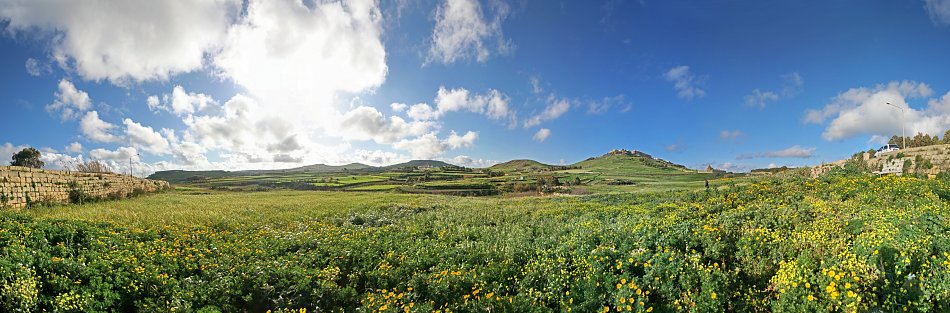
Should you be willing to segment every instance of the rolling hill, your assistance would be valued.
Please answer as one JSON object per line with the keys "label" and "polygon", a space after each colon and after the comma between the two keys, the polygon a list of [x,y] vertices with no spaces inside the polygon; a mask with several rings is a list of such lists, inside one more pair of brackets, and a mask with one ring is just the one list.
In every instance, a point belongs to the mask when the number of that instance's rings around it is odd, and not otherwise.
{"label": "rolling hill", "polygon": [[434,160],[412,160],[407,162],[386,166],[380,169],[387,170],[391,170],[403,168],[408,167],[430,167],[434,168],[456,166],[442,161]]}
{"label": "rolling hill", "polygon": [[489,169],[493,171],[510,172],[535,172],[550,171],[555,169],[555,166],[542,163],[534,160],[522,159],[513,160],[491,166]]}
{"label": "rolling hill", "polygon": [[585,172],[598,174],[601,178],[610,179],[620,179],[637,181],[692,180],[701,180],[710,175],[686,168],[685,166],[654,157],[643,152],[618,149],[598,157],[589,158],[572,165],[575,169],[569,171],[576,172]]}

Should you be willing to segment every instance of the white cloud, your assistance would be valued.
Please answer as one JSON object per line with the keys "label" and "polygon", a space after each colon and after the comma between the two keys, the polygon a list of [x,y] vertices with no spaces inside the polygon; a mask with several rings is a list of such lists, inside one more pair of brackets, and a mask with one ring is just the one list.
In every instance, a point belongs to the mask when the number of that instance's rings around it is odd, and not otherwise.
{"label": "white cloud", "polygon": [[65,148],[66,152],[79,153],[83,152],[83,146],[78,142],[73,142],[68,145]]}
{"label": "white cloud", "polygon": [[391,103],[390,106],[391,110],[395,112],[402,112],[406,110],[408,106],[406,104],[402,103]]}
{"label": "white cloud", "polygon": [[762,92],[758,89],[754,89],[751,94],[746,96],[745,101],[746,105],[750,106],[754,106],[762,108],[766,107],[770,102],[774,102],[779,100],[779,95],[773,92],[769,91]]}
{"label": "white cloud", "polygon": [[567,99],[562,98],[558,99],[552,93],[547,100],[547,105],[544,111],[523,121],[523,128],[535,127],[545,121],[548,121],[556,119],[566,113],[571,108],[571,102]]}
{"label": "white cloud", "polygon": [[533,140],[540,142],[544,142],[550,135],[551,133],[550,129],[544,128],[540,128],[533,136]]}
{"label": "white cloud", "polygon": [[[437,7],[435,13],[436,24],[431,37],[431,44],[426,63],[434,61],[450,64],[460,60],[465,60],[473,58],[478,62],[485,62],[492,53],[492,44],[496,47],[498,53],[505,54],[511,49],[510,43],[506,42],[502,33],[501,24],[508,14],[509,10],[508,5],[500,1],[492,1],[491,7],[494,18],[490,21],[486,20],[478,0],[446,0]],[[494,39],[495,43],[490,42]]]}
{"label": "white cloud", "polygon": [[924,0],[925,7],[933,23],[940,25],[946,25],[950,24],[950,0]]}
{"label": "white cloud", "polygon": [[804,148],[798,145],[796,145],[782,150],[743,154],[740,155],[735,159],[740,160],[758,158],[808,158],[812,157],[816,148]]}
{"label": "white cloud", "polygon": [[187,5],[174,1],[98,1],[94,2],[11,0],[0,6],[0,18],[9,22],[8,31],[28,32],[37,29],[54,35],[43,37],[51,40],[53,57],[64,67],[74,67],[83,78],[93,80],[107,79],[115,83],[120,83],[129,79],[137,81],[156,79],[166,79],[173,74],[187,72],[201,68],[205,55],[218,46],[228,26],[241,9],[241,0],[214,0],[192,1]]}
{"label": "white cloud", "polygon": [[178,115],[185,115],[197,113],[210,107],[215,107],[218,105],[211,96],[201,93],[189,93],[180,85],[176,85],[171,94],[164,94],[161,101],[154,95],[147,98],[146,102],[150,110],[155,111],[160,109],[174,113]]}
{"label": "white cloud", "polygon": [[131,144],[141,148],[153,154],[160,155],[170,153],[170,145],[168,140],[150,127],[139,124],[130,119],[126,118],[122,121],[126,128],[126,135]]}
{"label": "white cloud", "polygon": [[429,133],[413,139],[404,139],[393,144],[393,147],[397,149],[409,151],[412,157],[416,159],[431,159],[443,154],[446,150],[446,146],[442,141],[438,139],[435,133]]}
{"label": "white cloud", "polygon": [[357,150],[352,154],[351,161],[362,163],[373,166],[382,166],[395,164],[403,162],[409,161],[408,157],[392,152],[377,150]]}
{"label": "white cloud", "polygon": [[469,131],[465,135],[459,136],[453,130],[446,140],[440,140],[435,133],[428,133],[413,139],[404,139],[393,144],[393,148],[408,151],[413,158],[418,159],[433,159],[441,155],[451,149],[455,149],[465,147],[471,147],[477,138],[477,133]]}
{"label": "white cloud", "polygon": [[[891,135],[900,133],[903,124],[909,136],[920,132],[937,136],[950,127],[950,106],[944,107],[941,101],[931,100],[928,110],[917,110],[909,107],[906,100],[930,97],[934,93],[927,84],[910,81],[894,81],[887,84],[880,84],[870,88],[865,87],[849,89],[833,98],[824,108],[807,110],[804,119],[805,123],[821,124],[833,117],[822,134],[823,138],[829,141],[839,140],[863,134],[889,137]],[[888,102],[904,110],[903,118],[900,110],[888,104]]]}
{"label": "white cloud", "polygon": [[742,131],[736,130],[732,131],[726,130],[724,130],[720,132],[720,139],[725,140],[734,140],[740,137],[745,135]]}
{"label": "white cloud", "polygon": [[80,120],[80,130],[82,134],[91,140],[98,142],[116,142],[120,138],[110,133],[112,129],[116,128],[115,125],[104,121],[99,118],[98,112],[94,111],[90,111]]}
{"label": "white cloud", "polygon": [[436,119],[449,112],[464,111],[483,114],[493,120],[514,119],[514,112],[510,111],[508,106],[510,99],[508,96],[495,89],[490,89],[485,93],[470,93],[466,88],[448,89],[444,87],[440,87],[435,100],[437,113],[435,117]]}
{"label": "white cloud", "polygon": [[12,156],[16,153],[23,149],[29,146],[15,146],[8,142],[0,146],[0,166],[7,166],[12,160]]}
{"label": "white cloud", "polygon": [[61,119],[66,120],[78,118],[84,112],[92,108],[92,102],[88,94],[84,91],[77,89],[73,83],[63,78],[58,85],[58,90],[54,95],[55,97],[54,102],[46,106],[46,110],[51,113],[60,112]]}
{"label": "white cloud", "polygon": [[475,159],[468,156],[460,155],[450,159],[443,160],[448,163],[460,166],[472,168],[486,168],[499,163],[498,161],[493,160],[479,159]]}
{"label": "white cloud", "polygon": [[423,103],[419,103],[411,106],[405,114],[414,120],[420,121],[431,120],[439,118],[441,114],[438,112],[432,109],[432,107],[427,104]]}
{"label": "white cloud", "polygon": [[252,0],[248,2],[246,18],[230,29],[223,49],[213,59],[221,74],[244,87],[271,112],[293,122],[302,128],[325,128],[338,125],[340,113],[335,109],[337,95],[341,93],[358,93],[375,88],[383,83],[387,74],[386,55],[381,39],[380,22],[382,18],[377,2],[370,0],[337,1],[327,2],[319,1],[309,6],[301,1],[285,0]]}
{"label": "white cloud", "polygon": [[268,146],[275,144],[295,135],[295,128],[286,120],[281,118],[269,116],[262,114],[266,109],[253,99],[243,95],[238,94],[227,101],[221,108],[220,114],[214,115],[188,116],[182,120],[188,127],[183,140],[197,143],[209,149],[219,148],[238,154],[253,154],[258,155],[265,154]]}
{"label": "white cloud", "polygon": [[[378,143],[387,144],[406,137],[423,135],[436,126],[431,122],[421,121],[408,122],[397,116],[392,116],[387,120],[382,113],[372,107],[360,106],[346,113],[342,119],[342,127],[345,132],[347,138],[362,140],[372,140]],[[410,113],[414,110],[410,108]]]}
{"label": "white cloud", "polygon": [[667,81],[674,82],[674,87],[677,91],[680,98],[687,100],[692,100],[696,98],[701,98],[705,96],[705,91],[699,86],[701,82],[689,70],[689,66],[684,66],[682,65],[672,68],[664,74],[664,77]]}
{"label": "white cloud", "polygon": [[450,135],[445,141],[445,143],[449,148],[454,149],[465,147],[471,147],[478,136],[477,132],[468,131],[465,135],[459,136],[455,131],[451,131]]}
{"label": "white cloud", "polygon": [[135,148],[129,147],[120,147],[115,150],[99,149],[90,150],[89,154],[92,159],[106,161],[111,161],[128,162],[130,157],[134,163],[140,161],[139,154]]}

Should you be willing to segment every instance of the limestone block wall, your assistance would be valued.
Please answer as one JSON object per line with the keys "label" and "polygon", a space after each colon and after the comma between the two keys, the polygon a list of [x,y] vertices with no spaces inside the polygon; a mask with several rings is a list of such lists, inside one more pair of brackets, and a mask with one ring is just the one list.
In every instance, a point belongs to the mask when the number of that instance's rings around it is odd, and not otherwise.
{"label": "limestone block wall", "polygon": [[[927,174],[932,175],[944,172],[950,172],[950,144],[910,148],[890,152],[878,153],[872,156],[868,153],[864,153],[863,159],[873,171],[886,174],[900,174],[904,172],[915,174]],[[836,167],[841,167],[845,165],[845,160],[835,162],[812,167],[811,171],[812,177],[816,177],[831,170]],[[919,155],[921,162],[930,162],[929,168],[923,164],[917,164]],[[905,161],[909,161],[908,166],[905,170]]]}
{"label": "limestone block wall", "polygon": [[77,190],[92,198],[125,198],[135,193],[159,191],[170,187],[169,182],[144,179],[129,176],[110,173],[88,173],[60,171],[10,166],[0,168],[0,207],[17,210],[36,203],[70,203],[70,191]]}

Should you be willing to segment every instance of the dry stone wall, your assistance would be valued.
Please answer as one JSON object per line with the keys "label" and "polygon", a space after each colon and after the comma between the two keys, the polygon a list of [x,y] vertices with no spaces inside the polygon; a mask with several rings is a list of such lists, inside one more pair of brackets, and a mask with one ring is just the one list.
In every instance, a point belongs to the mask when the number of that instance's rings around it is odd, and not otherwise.
{"label": "dry stone wall", "polygon": [[129,176],[110,173],[88,173],[60,171],[11,166],[9,167],[0,167],[0,207],[17,210],[32,204],[49,203],[70,203],[72,191],[74,198],[79,195],[91,198],[107,199],[124,198],[134,194],[157,191],[171,187],[168,182],[144,179]]}
{"label": "dry stone wall", "polygon": [[[868,153],[863,153],[863,158],[869,168],[877,173],[886,174],[903,174],[901,173],[934,175],[943,172],[950,172],[950,144],[910,148],[890,152],[878,153],[873,156]],[[837,167],[843,167],[846,160],[842,160],[831,163],[824,164],[812,167],[811,171],[812,177],[816,177]]]}

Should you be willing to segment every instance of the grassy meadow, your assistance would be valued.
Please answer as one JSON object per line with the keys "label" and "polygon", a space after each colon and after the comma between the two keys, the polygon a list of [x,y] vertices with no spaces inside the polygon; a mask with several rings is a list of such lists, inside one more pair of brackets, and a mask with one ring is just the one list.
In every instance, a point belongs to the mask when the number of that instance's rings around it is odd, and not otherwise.
{"label": "grassy meadow", "polygon": [[188,312],[292,311],[343,312],[535,312],[564,311],[590,312],[841,311],[950,311],[950,205],[950,186],[946,181],[911,178],[831,175],[818,179],[788,177],[747,180],[740,184],[715,181],[713,190],[689,190],[536,197],[461,197],[383,192],[311,191],[229,192],[187,187],[127,200],[31,209],[0,214],[0,307],[6,312],[102,312],[109,311]]}

